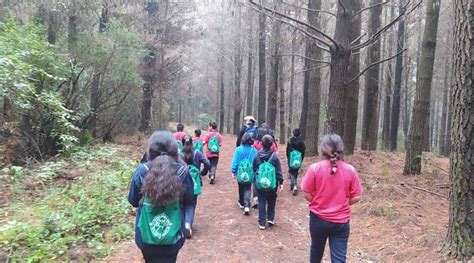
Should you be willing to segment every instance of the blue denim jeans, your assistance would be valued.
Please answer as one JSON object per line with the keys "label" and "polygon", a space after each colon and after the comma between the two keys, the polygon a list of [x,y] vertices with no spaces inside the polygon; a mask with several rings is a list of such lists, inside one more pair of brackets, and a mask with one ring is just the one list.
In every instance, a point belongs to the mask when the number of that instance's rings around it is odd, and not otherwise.
{"label": "blue denim jeans", "polygon": [[251,189],[252,185],[250,184],[244,184],[238,183],[239,197],[239,202],[242,206],[246,207],[250,207],[250,203]]}
{"label": "blue denim jeans", "polygon": [[193,201],[187,203],[184,208],[185,208],[185,223],[189,223],[192,227],[193,223],[195,214],[195,210],[197,205],[197,195],[195,195]]}
{"label": "blue denim jeans", "polygon": [[257,190],[258,196],[258,210],[259,212],[258,221],[260,225],[265,225],[267,220],[274,220],[275,218],[275,209],[277,196],[276,191],[267,191]]}
{"label": "blue denim jeans", "polygon": [[322,219],[310,211],[310,220],[311,248],[310,263],[318,263],[322,260],[327,239],[329,239],[330,252],[331,256],[331,263],[337,263],[346,262],[347,247],[350,230],[350,223],[333,223]]}
{"label": "blue denim jeans", "polygon": [[297,180],[299,169],[297,169],[289,168],[289,173],[290,185],[291,189],[295,186],[297,186]]}

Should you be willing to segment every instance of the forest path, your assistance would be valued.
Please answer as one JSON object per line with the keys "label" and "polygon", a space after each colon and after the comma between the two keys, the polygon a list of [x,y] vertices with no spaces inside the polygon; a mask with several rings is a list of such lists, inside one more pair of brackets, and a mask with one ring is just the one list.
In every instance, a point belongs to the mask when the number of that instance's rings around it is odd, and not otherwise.
{"label": "forest path", "polygon": [[[186,241],[178,256],[178,262],[308,262],[310,238],[308,227],[308,213],[307,204],[302,195],[292,196],[289,190],[289,181],[287,177],[287,167],[283,166],[285,181],[284,190],[278,194],[276,209],[276,225],[264,231],[258,229],[256,209],[251,209],[251,216],[244,216],[237,205],[237,185],[231,177],[230,168],[235,148],[236,136],[223,135],[224,142],[218,166],[216,184],[210,185],[204,180],[203,192],[198,200],[192,239]],[[348,262],[406,261],[417,262],[421,260],[436,261],[440,260],[437,250],[444,236],[447,219],[447,202],[431,195],[400,186],[399,177],[403,160],[399,154],[377,152],[373,154],[362,152],[348,159],[360,172],[366,194],[362,203],[354,206],[354,215],[351,221],[351,235],[349,243]],[[103,261],[109,262],[142,262],[141,253],[130,236],[130,240],[119,244],[114,253]],[[403,177],[408,182],[419,185],[448,182],[446,175],[441,179],[437,174],[420,177]],[[285,146],[280,144],[279,153],[283,165],[286,163]],[[435,159],[434,163],[445,168],[447,164],[444,159]],[[305,162],[303,171],[317,159],[309,157]],[[303,175],[301,171],[299,181]]]}

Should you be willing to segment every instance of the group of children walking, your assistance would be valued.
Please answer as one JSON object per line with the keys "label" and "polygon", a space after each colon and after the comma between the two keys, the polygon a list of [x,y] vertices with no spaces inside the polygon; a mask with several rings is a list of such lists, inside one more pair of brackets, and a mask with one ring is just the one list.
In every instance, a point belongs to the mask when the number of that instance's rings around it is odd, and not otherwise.
{"label": "group of children walking", "polygon": [[[128,198],[129,202],[137,208],[136,231],[135,239],[137,246],[141,249],[146,262],[175,262],[180,248],[184,245],[184,238],[191,238],[197,200],[202,191],[202,177],[208,175],[208,184],[215,184],[219,156],[223,141],[215,122],[210,122],[207,135],[202,139],[200,129],[196,129],[193,137],[185,134],[183,124],[177,124],[177,132],[157,131],[149,139],[147,152],[133,175]],[[349,228],[350,205],[359,201],[362,193],[359,180],[354,168],[343,162],[343,145],[339,135],[328,135],[323,138],[321,147],[324,160],[311,166],[301,186],[309,203],[310,213],[310,228],[312,241],[311,252],[311,262],[320,262],[327,238],[331,241],[338,240],[338,246],[331,246],[331,258],[344,263],[346,253]],[[247,116],[237,140],[231,167],[231,172],[238,185],[238,205],[246,216],[250,214],[252,192],[254,197],[254,208],[258,208],[258,225],[260,230],[265,230],[267,226],[275,226],[275,209],[278,189],[283,190],[283,177],[282,166],[273,132],[264,123],[257,128],[255,118]],[[286,152],[290,183],[290,190],[295,196],[298,192],[297,180],[305,155],[305,144],[299,129],[294,129],[287,145]]]}

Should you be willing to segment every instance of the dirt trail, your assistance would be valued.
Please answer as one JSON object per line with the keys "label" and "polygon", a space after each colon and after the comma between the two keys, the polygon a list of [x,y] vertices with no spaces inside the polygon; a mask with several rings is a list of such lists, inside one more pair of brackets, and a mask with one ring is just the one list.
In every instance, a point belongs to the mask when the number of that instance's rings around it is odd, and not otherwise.
{"label": "dirt trail", "polygon": [[[193,238],[187,241],[178,256],[178,262],[308,262],[310,239],[308,229],[308,212],[306,202],[302,195],[292,196],[289,191],[289,181],[287,177],[287,167],[282,167],[285,174],[285,190],[279,193],[276,208],[276,226],[263,231],[258,229],[257,218],[257,210],[251,209],[251,216],[244,216],[237,205],[237,184],[231,179],[230,166],[235,147],[235,136],[225,135],[220,157],[215,185],[210,185],[205,181],[202,194],[198,199]],[[369,153],[359,153],[348,159],[360,171],[366,194],[365,200],[354,208],[354,213],[351,223],[351,233],[348,256],[349,262],[410,261],[414,262],[427,261],[437,261],[441,259],[436,252],[445,232],[447,221],[447,201],[431,195],[401,186],[397,177],[403,160],[397,154],[388,154],[380,156]],[[141,254],[130,236],[130,241],[119,244],[113,255],[104,260],[108,262],[142,262]],[[407,183],[424,185],[428,182],[447,183],[447,175],[441,175],[432,169],[431,177],[419,179],[408,177],[401,178]],[[279,155],[282,159],[282,164],[286,163],[284,147],[280,146]],[[446,170],[446,159],[439,159],[437,163]],[[304,170],[316,159],[305,160]]]}

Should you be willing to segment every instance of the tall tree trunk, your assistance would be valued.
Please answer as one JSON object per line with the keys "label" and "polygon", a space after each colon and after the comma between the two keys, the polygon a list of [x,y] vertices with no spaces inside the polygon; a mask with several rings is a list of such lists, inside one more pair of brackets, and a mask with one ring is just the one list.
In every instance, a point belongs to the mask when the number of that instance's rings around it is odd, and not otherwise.
{"label": "tall tree trunk", "polygon": [[[299,125],[302,135],[303,138],[306,139],[306,131],[308,104],[309,79],[310,74],[309,69],[311,68],[310,61],[311,60],[305,59],[304,66],[304,70],[305,70],[304,74],[303,85],[303,99],[301,107],[301,111]],[[309,47],[311,44],[311,40],[310,39],[306,39],[306,43],[305,56],[308,57],[310,56]]]}
{"label": "tall tree trunk", "polygon": [[237,36],[236,47],[235,60],[234,58],[235,68],[234,85],[235,91],[233,101],[234,101],[233,126],[233,134],[238,135],[240,131],[241,117],[243,105],[241,95],[241,81],[242,69],[241,34],[241,7],[238,3],[238,23],[237,28],[238,32]]}
{"label": "tall tree trunk", "polygon": [[[306,156],[313,156],[317,155],[318,151],[319,127],[320,123],[319,119],[320,111],[320,96],[321,74],[320,69],[316,69],[321,65],[315,61],[321,60],[321,51],[313,40],[308,40],[307,45],[308,55],[307,64],[309,67],[304,77],[308,79],[308,87],[307,116],[305,132],[306,150]],[[321,0],[308,0],[308,22],[313,26],[320,29],[320,19],[319,12],[310,10],[317,10],[321,9]]]}
{"label": "tall tree trunk", "polygon": [[68,51],[70,54],[74,54],[76,49],[77,37],[77,17],[75,14],[71,14],[68,18]]}
{"label": "tall tree trunk", "polygon": [[247,70],[247,82],[246,103],[246,115],[254,115],[252,111],[253,111],[253,100],[254,96],[253,95],[254,91],[253,66],[253,45],[252,47],[253,40],[252,35],[253,37],[253,19],[248,19],[251,21],[249,31],[248,49],[249,49],[248,55]]}
{"label": "tall tree trunk", "polygon": [[224,74],[224,65],[223,58],[220,58],[220,64],[219,62],[220,68],[219,80],[220,82],[220,97],[219,124],[219,128],[218,126],[219,133],[223,133],[224,132],[225,120],[225,93]]}
{"label": "tall tree trunk", "polygon": [[351,52],[351,43],[352,30],[354,3],[355,0],[341,0],[338,4],[334,41],[338,43],[338,47],[334,47],[331,51],[331,70],[329,87],[327,105],[327,118],[325,128],[325,133],[335,133],[344,136],[344,118],[345,114],[344,93],[347,84],[349,80],[348,77],[350,71],[348,65],[350,64]]}
{"label": "tall tree trunk", "polygon": [[[277,115],[278,99],[279,75],[280,60],[279,57],[280,53],[279,49],[280,49],[281,26],[281,22],[275,19],[272,31],[272,38],[273,45],[272,49],[271,70],[270,79],[271,83],[268,89],[268,110],[267,123],[271,129],[276,130]],[[281,0],[275,0],[274,10],[278,10],[280,5]]]}
{"label": "tall tree trunk", "polygon": [[416,91],[412,114],[411,123],[408,136],[404,174],[419,174],[421,171],[422,152],[424,139],[425,125],[429,120],[429,102],[431,94],[431,86],[434,61],[440,4],[440,0],[429,0],[427,3],[427,8],[426,21],[430,21],[430,23],[426,23],[424,31],[422,48],[421,52],[419,68],[417,72]]}
{"label": "tall tree trunk", "polygon": [[[91,131],[93,138],[97,137],[97,125],[98,113],[100,106],[101,88],[100,90],[101,77],[102,73],[100,68],[96,68],[95,72],[93,73],[90,94],[90,105],[91,113],[88,125],[88,129]],[[108,20],[108,5],[104,4],[101,11],[101,15],[99,21],[99,26],[98,30],[99,34],[103,33],[106,31]]]}
{"label": "tall tree trunk", "polygon": [[266,53],[266,17],[263,11],[259,15],[259,48],[258,46],[259,54],[259,78],[258,101],[258,122],[263,124],[266,120],[266,57],[265,59]]}
{"label": "tall tree trunk", "polygon": [[474,255],[474,140],[474,78],[473,74],[474,56],[474,45],[473,41],[474,29],[474,0],[454,0],[455,18],[454,37],[455,41],[453,58],[454,62],[453,68],[454,76],[453,95],[450,103],[453,107],[452,134],[452,144],[450,156],[451,163],[450,168],[450,177],[451,185],[449,197],[449,225],[443,251],[452,258],[465,261],[469,261]]}
{"label": "tall tree trunk", "polygon": [[[359,98],[359,79],[346,85],[345,95],[344,96],[345,112],[344,117],[345,123],[344,136],[345,154],[350,155],[354,153],[356,141]],[[349,74],[351,78],[356,76],[360,70],[360,54],[357,52],[351,56]],[[353,17],[351,25],[352,26],[351,33],[351,39],[353,40],[358,38],[361,34],[361,15]],[[354,12],[358,12],[362,7],[362,0],[354,0]],[[353,45],[357,45],[361,42],[359,38]]]}
{"label": "tall tree trunk", "polygon": [[51,9],[49,13],[48,28],[47,30],[48,34],[48,42],[53,45],[57,44],[56,43],[57,36],[57,32],[59,28],[60,18],[60,13],[58,10],[54,9],[52,11]]}
{"label": "tall tree trunk", "polygon": [[[377,65],[370,68],[367,74],[365,91],[364,96],[364,107],[362,133],[362,141],[361,148],[364,150],[376,150],[377,146],[379,115],[379,66]],[[368,35],[371,36],[377,32],[381,25],[381,18],[382,6],[381,5],[370,9]],[[367,65],[372,64],[380,60],[380,40],[378,40],[368,48]],[[369,5],[372,6],[382,3],[382,0],[371,0]]]}
{"label": "tall tree trunk", "polygon": [[405,93],[404,102],[404,116],[405,116],[403,120],[403,130],[405,137],[408,137],[408,132],[410,120],[409,109],[409,99],[408,95],[410,90],[409,85],[410,71],[411,73],[410,66],[411,61],[409,58],[406,64],[407,66],[405,76],[405,84],[404,95]]}
{"label": "tall tree trunk", "polygon": [[[447,121],[446,136],[445,140],[446,148],[446,154],[449,155],[451,151],[451,134],[452,128],[451,121],[452,123],[453,106],[451,102],[452,100],[453,92],[453,88],[452,88],[454,81],[455,80],[451,77],[448,94],[448,104]],[[451,68],[450,73],[452,73],[453,69],[452,70]]]}
{"label": "tall tree trunk", "polygon": [[282,57],[277,58],[280,60],[279,65],[279,97],[279,117],[280,139],[279,143],[281,144],[285,144],[286,142],[286,126],[285,109],[286,89],[284,83],[283,69],[284,69],[283,61]]}
{"label": "tall tree trunk", "polygon": [[[402,82],[403,60],[403,56],[399,56],[396,58],[395,73],[395,79],[393,97],[393,102],[391,112],[390,135],[390,150],[395,151],[397,147],[398,132],[400,115],[400,98]],[[398,22],[397,41],[397,53],[401,52],[404,48],[404,40],[405,24],[405,20],[403,19]],[[402,12],[403,7],[405,4],[405,0],[399,0],[399,12]]]}
{"label": "tall tree trunk", "polygon": [[[158,79],[158,106],[157,104],[158,112],[158,118],[157,125],[159,129],[167,129],[167,122],[165,119],[164,112],[165,96],[167,89],[166,68],[165,54],[166,50],[166,44],[168,41],[168,33],[169,23],[166,19],[164,22],[163,37],[160,44],[160,65]],[[164,17],[167,18],[169,11],[169,0],[165,0],[164,3],[165,8],[164,13]]]}
{"label": "tall tree trunk", "polygon": [[[385,150],[390,150],[390,131],[391,107],[392,85],[392,78],[393,74],[392,67],[392,61],[388,61],[387,64],[386,80],[385,89],[385,95],[383,116],[382,140],[382,145]],[[392,33],[389,34],[387,44],[388,56],[392,56],[393,38]],[[395,8],[391,6],[390,22],[395,18]]]}
{"label": "tall tree trunk", "polygon": [[439,140],[439,153],[444,156],[447,156],[446,134],[447,126],[450,124],[447,124],[448,106],[448,92],[449,88],[448,84],[448,80],[450,73],[450,65],[451,61],[447,60],[446,62],[445,60],[445,66],[443,92],[442,108],[441,113],[441,119],[439,137],[438,142]]}
{"label": "tall tree trunk", "polygon": [[[288,112],[288,134],[291,135],[291,131],[293,124],[293,110],[295,97],[294,99],[294,94],[295,76],[294,78],[295,70],[295,56],[293,55],[291,56],[290,75],[291,73],[290,80],[290,89],[288,101],[289,101]],[[296,39],[294,36],[292,39],[291,50],[292,54],[295,54],[296,50]]]}

